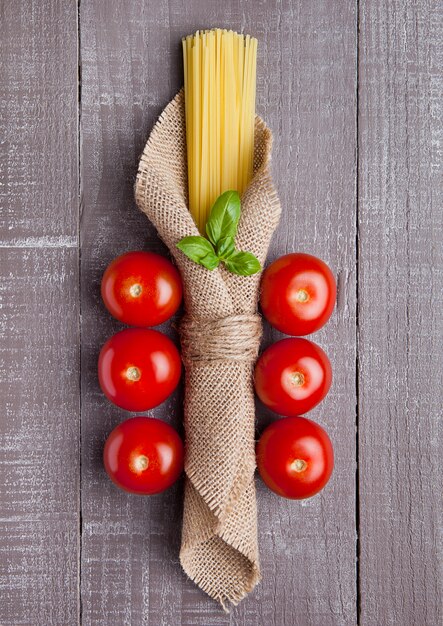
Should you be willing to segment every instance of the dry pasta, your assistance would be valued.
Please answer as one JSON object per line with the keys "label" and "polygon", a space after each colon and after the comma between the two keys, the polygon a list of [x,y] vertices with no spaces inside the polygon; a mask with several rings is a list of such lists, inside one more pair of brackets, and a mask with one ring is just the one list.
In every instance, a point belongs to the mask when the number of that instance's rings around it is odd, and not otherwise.
{"label": "dry pasta", "polygon": [[251,179],[253,166],[257,40],[251,37],[225,30],[216,29],[205,31],[200,31],[183,39],[186,129],[188,169],[189,208],[199,229],[203,233],[211,206],[220,194],[230,189],[237,190],[241,195]]}

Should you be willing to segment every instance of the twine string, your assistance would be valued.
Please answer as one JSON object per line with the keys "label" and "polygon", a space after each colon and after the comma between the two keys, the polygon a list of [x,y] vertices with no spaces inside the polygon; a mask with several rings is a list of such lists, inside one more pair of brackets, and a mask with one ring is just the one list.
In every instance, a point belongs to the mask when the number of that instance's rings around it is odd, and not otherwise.
{"label": "twine string", "polygon": [[184,317],[180,325],[180,332],[183,360],[185,364],[209,362],[232,361],[253,362],[257,359],[262,332],[262,324],[260,314],[240,314],[219,319],[211,320],[188,316]]}

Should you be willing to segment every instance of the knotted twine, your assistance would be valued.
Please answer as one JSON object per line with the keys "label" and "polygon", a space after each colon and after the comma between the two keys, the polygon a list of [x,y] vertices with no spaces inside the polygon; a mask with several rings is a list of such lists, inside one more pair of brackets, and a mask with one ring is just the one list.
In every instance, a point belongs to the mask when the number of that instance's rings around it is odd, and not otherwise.
{"label": "knotted twine", "polygon": [[[185,316],[180,325],[182,355],[185,367],[185,402],[184,411],[186,442],[185,470],[186,474],[182,537],[180,559],[183,569],[194,582],[226,609],[229,603],[236,604],[252,590],[260,578],[254,474],[255,469],[254,424],[255,420],[252,367],[257,356],[261,334],[261,321],[256,311],[260,274],[246,277],[231,274],[223,267],[210,271],[188,259],[175,245],[181,238],[199,233],[187,206],[188,199],[184,95],[182,90],[165,108],[150,135],[140,161],[135,190],[137,205],[149,218],[174,257],[181,272],[184,285]],[[254,177],[242,197],[242,208],[236,243],[238,249],[250,251],[264,264],[271,236],[279,220],[280,205],[270,174],[272,133],[257,115],[255,124]]]}

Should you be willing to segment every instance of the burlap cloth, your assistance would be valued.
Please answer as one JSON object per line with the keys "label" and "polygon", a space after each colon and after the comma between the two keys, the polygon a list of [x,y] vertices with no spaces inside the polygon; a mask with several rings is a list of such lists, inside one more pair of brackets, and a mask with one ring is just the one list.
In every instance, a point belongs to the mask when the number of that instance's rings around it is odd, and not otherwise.
{"label": "burlap cloth", "polygon": [[[185,315],[180,328],[182,354],[186,372],[185,387],[186,479],[182,539],[180,558],[184,570],[197,585],[226,608],[230,603],[237,604],[259,581],[260,575],[257,533],[257,514],[254,481],[255,460],[254,441],[254,400],[252,378],[252,366],[257,356],[261,334],[261,321],[256,312],[260,274],[244,277],[229,273],[221,266],[212,272],[191,261],[175,247],[182,237],[199,234],[187,206],[187,176],[184,98],[182,90],[166,107],[152,131],[141,158],[136,184],[136,202],[155,226],[177,262],[184,283]],[[236,242],[238,249],[253,252],[264,263],[271,236],[279,220],[280,205],[270,174],[272,133],[258,116],[255,126],[254,178],[242,198],[242,210]]]}

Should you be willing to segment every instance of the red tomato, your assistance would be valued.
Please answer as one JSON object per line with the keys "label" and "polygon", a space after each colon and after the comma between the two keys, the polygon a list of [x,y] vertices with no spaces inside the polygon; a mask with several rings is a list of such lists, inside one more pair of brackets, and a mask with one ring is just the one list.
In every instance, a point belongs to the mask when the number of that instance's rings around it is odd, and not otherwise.
{"label": "red tomato", "polygon": [[151,252],[136,251],[125,254],[114,259],[107,268],[103,276],[101,286],[101,292],[104,303],[111,314],[120,321],[129,325],[140,326],[155,326],[162,323],[168,319],[177,311],[182,299],[182,282],[178,271],[167,258]]}
{"label": "red tomato", "polygon": [[295,416],[309,411],[321,401],[329,391],[332,380],[332,372],[329,360],[324,351],[317,345],[309,340],[298,338],[289,338],[278,341],[265,350],[257,362],[255,369],[255,389],[261,401],[268,407],[277,413],[287,416]]}
{"label": "red tomato", "polygon": [[265,429],[257,445],[257,463],[259,472],[266,485],[274,492],[284,497],[292,499],[301,499],[311,497],[320,491],[326,484],[331,476],[334,464],[333,448],[330,440],[324,429],[314,422],[303,417],[291,417],[277,420]]}
{"label": "red tomato", "polygon": [[147,329],[134,328],[121,331],[110,338],[105,344],[100,352],[98,366],[98,373],[100,385],[106,397],[119,407],[131,411],[144,411],[160,404],[173,392],[179,381],[181,373],[181,362],[178,350],[170,339],[158,331]]}
{"label": "red tomato", "polygon": [[263,313],[269,323],[282,332],[291,335],[306,335],[314,332],[321,328],[328,320],[334,308],[336,297],[336,285],[334,277],[328,266],[321,260],[311,255],[299,253],[294,253],[280,257],[265,270],[262,277],[260,302]]}
{"label": "red tomato", "polygon": [[116,427],[109,436],[105,444],[103,456],[105,469],[111,479],[116,485],[129,492],[144,495],[152,495],[163,491],[170,487],[181,474],[183,467],[183,444],[177,432],[168,424],[158,419],[143,417],[137,417],[126,420]]}

